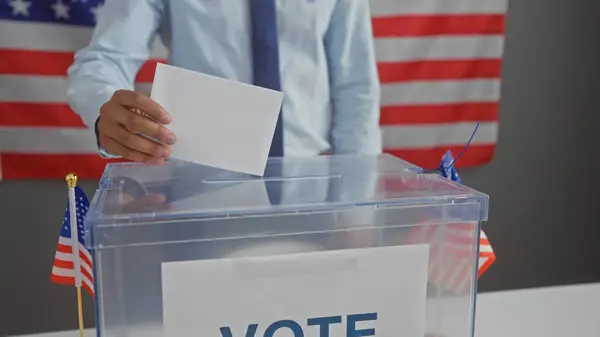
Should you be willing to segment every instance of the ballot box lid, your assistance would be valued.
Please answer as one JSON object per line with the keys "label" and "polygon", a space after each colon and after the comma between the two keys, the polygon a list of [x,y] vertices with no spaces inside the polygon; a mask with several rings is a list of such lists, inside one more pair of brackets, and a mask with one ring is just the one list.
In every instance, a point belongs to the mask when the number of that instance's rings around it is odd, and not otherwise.
{"label": "ballot box lid", "polygon": [[472,189],[435,174],[427,174],[419,167],[387,154],[376,155],[337,155],[325,156],[272,158],[268,160],[264,176],[255,176],[223,170],[178,160],[172,160],[162,165],[147,165],[135,163],[112,163],[107,165],[91,204],[86,221],[90,226],[105,224],[117,225],[162,220],[268,215],[296,212],[324,211],[352,207],[379,207],[391,204],[409,206],[469,202],[481,203],[479,220],[487,220],[488,196]]}

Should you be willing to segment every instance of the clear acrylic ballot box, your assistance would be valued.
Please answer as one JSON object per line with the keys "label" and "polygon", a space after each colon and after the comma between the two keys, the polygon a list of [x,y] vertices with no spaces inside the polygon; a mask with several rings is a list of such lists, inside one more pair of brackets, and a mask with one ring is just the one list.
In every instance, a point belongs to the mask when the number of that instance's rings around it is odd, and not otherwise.
{"label": "clear acrylic ballot box", "polygon": [[127,336],[276,337],[426,336],[473,337],[480,224],[487,220],[488,196],[389,155],[335,155],[300,158],[270,158],[263,177],[241,174],[176,160],[158,166],[124,163],[108,164],[91,204],[86,221],[86,245],[92,252],[94,265],[96,325],[99,337]]}

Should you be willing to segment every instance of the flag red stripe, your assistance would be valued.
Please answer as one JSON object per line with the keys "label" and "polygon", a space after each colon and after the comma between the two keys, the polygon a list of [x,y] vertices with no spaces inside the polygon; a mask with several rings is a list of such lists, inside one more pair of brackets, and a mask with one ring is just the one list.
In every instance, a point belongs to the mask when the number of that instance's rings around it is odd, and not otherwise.
{"label": "flag red stripe", "polygon": [[495,262],[496,258],[495,254],[490,252],[491,253],[480,253],[480,257],[486,257],[487,259],[485,263],[484,261],[484,264],[479,266],[478,274],[478,278],[479,278],[489,269],[491,265]]}
{"label": "flag red stripe", "polygon": [[[431,123],[477,122],[498,121],[498,102],[474,102],[466,103],[431,105],[397,106],[385,106],[381,108],[381,116],[380,121],[381,125],[418,124]],[[32,103],[10,102],[0,102],[0,126],[11,127],[65,127],[84,128],[85,126],[80,117],[70,109],[66,103]]]}
{"label": "flag red stripe", "polygon": [[83,278],[86,278],[90,280],[93,280],[93,276],[86,270],[87,269],[81,268],[81,273]]}
{"label": "flag red stripe", "polygon": [[381,108],[380,125],[421,124],[455,123],[464,122],[493,122],[498,120],[498,102],[472,102],[466,103],[430,105],[392,106],[385,106]]}
{"label": "flag red stripe", "polygon": [[[65,285],[70,285],[74,286],[75,285],[75,281],[74,277],[59,276],[51,273],[50,280],[54,283]],[[86,282],[82,282],[82,288],[83,288],[87,291],[90,296],[94,297],[94,291],[88,286]]]}
{"label": "flag red stripe", "polygon": [[0,74],[19,75],[34,75],[65,76],[68,67],[73,63],[74,52],[60,52],[33,50],[20,50],[4,48],[0,50]]}
{"label": "flag red stripe", "polygon": [[72,261],[70,261],[60,260],[55,258],[54,262],[54,266],[58,268],[67,269],[74,269],[74,265]]}
{"label": "flag red stripe", "polygon": [[[72,261],[67,261],[63,260],[55,259],[55,266],[60,267],[58,268],[72,269],[74,268],[73,263]],[[80,252],[80,259],[82,264],[85,264],[91,267],[92,266],[92,262],[84,253]],[[62,253],[71,254],[72,249],[67,249],[64,247],[68,247],[70,248],[70,246],[60,245],[59,243],[59,249],[57,249],[57,251]],[[90,277],[91,279],[91,274]]]}
{"label": "flag red stripe", "polygon": [[89,295],[93,298],[95,295],[94,291],[86,284],[88,283],[82,282],[82,287],[87,291]]}
{"label": "flag red stripe", "polygon": [[57,246],[57,252],[68,254],[72,254],[72,247],[68,245],[60,244],[60,242]]}
{"label": "flag red stripe", "polygon": [[[91,267],[93,266],[92,262],[87,255],[80,251],[80,259],[84,265],[85,264],[86,264]],[[93,278],[90,274],[90,279],[94,279]]]}
{"label": "flag red stripe", "polygon": [[50,278],[52,282],[65,285],[74,285],[75,283],[75,281],[73,277],[61,276],[53,274],[51,274]]}
{"label": "flag red stripe", "polygon": [[422,80],[481,79],[499,78],[501,69],[501,59],[473,59],[471,60],[432,60],[405,62],[382,62],[378,63],[379,78],[382,84],[409,81]]}
{"label": "flag red stripe", "polygon": [[[81,179],[97,179],[102,175],[105,165],[110,162],[124,162],[128,160],[107,160],[100,157],[96,154],[34,154],[12,153],[0,153],[0,162],[2,166],[2,174],[4,179],[30,179],[34,177],[37,179],[56,179],[63,178],[69,172],[76,172]],[[64,171],[68,167],[69,171]]]}
{"label": "flag red stripe", "polygon": [[166,63],[166,60],[162,60],[150,59],[143,64],[139,70],[136,78],[136,82],[152,83],[154,79],[154,76],[157,63]]}
{"label": "flag red stripe", "polygon": [[374,35],[376,38],[393,37],[398,37],[444,35],[490,35],[503,34],[504,30],[505,14],[469,14],[437,15],[433,14],[431,15],[409,15],[382,17],[376,17],[372,19]]}
{"label": "flag red stripe", "polygon": [[[74,52],[59,52],[32,50],[24,50],[0,48],[0,74],[7,75],[24,75],[47,76],[66,76],[68,68],[73,62]],[[157,62],[165,62],[164,60],[150,59],[143,64],[138,72],[136,79],[137,82],[152,82]]]}
{"label": "flag red stripe", "polygon": [[[460,146],[442,146],[434,148],[410,149],[386,149],[385,152],[403,159],[412,163],[419,163],[421,167],[428,169],[438,168],[440,160],[447,150],[451,150],[456,155],[463,149],[464,145]],[[492,144],[472,144],[464,154],[456,163],[455,167],[459,168],[464,167],[472,167],[491,160],[493,156],[495,146]]]}
{"label": "flag red stripe", "polygon": [[40,103],[18,102],[0,102],[0,126],[5,127],[65,127],[84,128],[85,126],[83,122],[79,116],[69,108],[68,104],[64,103],[52,103],[48,102]]}

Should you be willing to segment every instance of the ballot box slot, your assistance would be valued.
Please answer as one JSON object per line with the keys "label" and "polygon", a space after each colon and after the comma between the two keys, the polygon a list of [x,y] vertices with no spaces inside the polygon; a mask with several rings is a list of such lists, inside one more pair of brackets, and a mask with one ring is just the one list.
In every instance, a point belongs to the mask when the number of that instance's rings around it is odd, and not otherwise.
{"label": "ballot box slot", "polygon": [[257,177],[253,179],[245,178],[240,178],[204,179],[202,183],[209,184],[226,184],[255,181],[256,182],[285,182],[300,181],[321,180],[338,179],[342,179],[342,175],[306,175],[304,176],[298,176],[266,177]]}

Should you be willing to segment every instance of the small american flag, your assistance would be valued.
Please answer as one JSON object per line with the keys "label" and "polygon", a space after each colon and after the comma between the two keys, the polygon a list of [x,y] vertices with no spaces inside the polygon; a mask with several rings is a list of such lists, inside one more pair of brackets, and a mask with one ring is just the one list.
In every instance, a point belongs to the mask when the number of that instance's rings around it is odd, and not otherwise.
{"label": "small american flag", "polygon": [[463,295],[469,292],[473,277],[473,251],[474,243],[479,239],[479,257],[477,275],[479,279],[494,262],[496,258],[491,245],[484,232],[480,231],[479,238],[473,233],[473,229],[478,225],[474,222],[460,222],[448,223],[440,218],[437,224],[435,220],[417,227],[410,235],[407,241],[413,244],[434,243],[430,252],[428,278],[429,282],[444,290],[457,295]]}
{"label": "small american flag", "polygon": [[[91,253],[85,248],[84,231],[84,220],[89,207],[89,202],[83,190],[77,186],[74,189],[74,196],[77,240],[73,240],[73,232],[71,228],[71,202],[67,203],[67,208],[65,212],[58,243],[51,275],[51,281],[56,283],[83,287],[93,297],[94,295],[93,269]],[[77,262],[74,258],[73,247],[76,247],[79,251],[79,257]],[[79,265],[79,273],[76,269],[76,265]]]}
{"label": "small american flag", "polygon": [[[455,294],[466,294],[470,289],[473,276],[473,248],[479,240],[479,249],[477,277],[481,277],[494,262],[496,258],[492,247],[485,233],[481,229],[479,236],[475,235],[473,229],[477,226],[476,222],[448,222],[443,219],[439,219],[439,223],[430,220],[427,225],[417,226],[409,236],[408,241],[413,244],[424,243],[435,243],[430,252],[428,277],[430,282],[440,288]],[[439,174],[444,177],[456,182],[461,183],[458,173],[453,165],[455,161],[450,151],[446,151],[439,166]]]}
{"label": "small american flag", "polygon": [[[494,262],[496,258],[494,252],[486,234],[481,230],[479,234],[479,250],[478,277],[481,277]],[[458,183],[462,183],[454,165],[456,161],[452,156],[451,152],[449,150],[443,157],[439,167],[441,175]],[[465,242],[472,247],[472,239],[470,240],[463,238],[463,240],[458,239],[456,242]],[[469,147],[470,141],[467,144]],[[464,233],[466,231],[460,231]]]}

